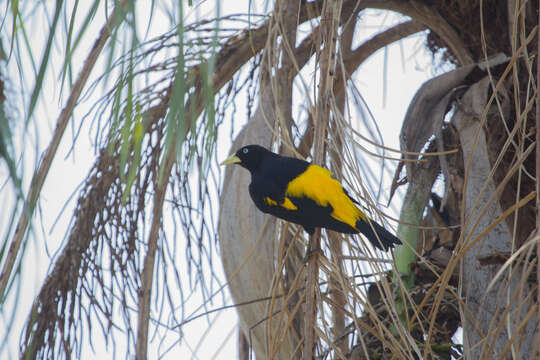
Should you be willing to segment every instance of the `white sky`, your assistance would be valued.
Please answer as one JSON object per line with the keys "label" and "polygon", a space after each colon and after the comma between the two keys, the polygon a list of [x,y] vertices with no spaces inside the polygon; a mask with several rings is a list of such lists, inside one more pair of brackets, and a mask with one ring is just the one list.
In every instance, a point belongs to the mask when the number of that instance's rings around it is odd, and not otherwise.
{"label": "white sky", "polygon": [[[16,304],[13,298],[7,302],[6,309],[16,310],[16,320],[9,339],[8,348],[0,352],[1,358],[17,357],[19,336],[32,302],[49,270],[51,259],[59,249],[72,215],[76,197],[68,201],[76,187],[86,178],[89,169],[95,158],[92,142],[94,138],[89,132],[87,120],[73,153],[69,153],[72,143],[72,124],[67,130],[44,187],[34,223],[34,234],[30,241],[23,272],[21,295]],[[431,58],[423,49],[423,40],[413,37],[376,54],[364,64],[354,79],[380,127],[387,146],[398,148],[398,136],[407,105],[422,82],[432,77]],[[236,330],[237,318],[234,310],[224,310],[213,317],[210,331],[209,319],[204,317],[184,327],[185,341],[166,354],[165,358],[184,358],[194,352],[194,359],[230,359],[236,356]],[[29,129],[29,134],[23,143],[20,138],[22,117],[17,117],[16,141],[19,146],[38,146],[40,154],[47,145],[66,96],[61,97],[58,86],[64,39],[58,39],[45,82],[43,94]],[[93,22],[76,56],[74,74],[78,74],[82,62],[93,42],[95,35],[103,23],[102,11]],[[34,54],[40,54],[48,31],[48,23],[41,21],[32,24],[30,36]],[[85,359],[101,358],[105,359],[113,357],[112,348],[99,341],[100,329],[93,338],[94,350],[82,352]],[[360,33],[362,37],[380,30],[380,24],[390,24],[391,18],[372,15],[363,18],[367,23]],[[221,14],[246,12],[247,1],[229,1]],[[96,98],[94,96],[84,100],[75,111],[76,125],[80,122],[82,116],[89,110]],[[167,347],[156,337],[150,345],[149,359],[153,359]],[[24,175],[26,190],[36,159],[25,157],[24,162],[26,171]],[[229,152],[228,131],[219,140],[219,151],[224,155]],[[154,20],[151,32],[157,34],[168,28],[166,20],[158,21]],[[188,302],[186,314],[200,305],[201,297],[194,297]],[[212,2],[207,1],[197,15],[212,14]],[[4,336],[8,313],[0,317],[0,339]],[[10,186],[0,188],[0,198],[13,201],[9,193]],[[116,356],[124,359],[125,345],[120,340],[117,344]],[[6,175],[3,165],[0,169],[0,182]],[[10,65],[10,74],[17,74],[13,61]],[[97,66],[92,76],[100,75],[101,66]],[[385,89],[383,80],[385,71],[389,80]],[[236,116],[245,116],[245,110],[239,109]],[[0,215],[0,226],[4,226],[5,217]],[[385,54],[387,58],[387,69],[383,68]],[[168,336],[166,343],[172,343],[175,339]],[[26,85],[27,96],[32,83]],[[49,11],[55,10],[51,1]],[[19,79],[12,79],[16,87]],[[67,200],[69,205],[62,212]],[[81,17],[87,11],[79,11]],[[221,267],[215,262],[219,272]],[[166,16],[158,13],[153,16]],[[147,27],[139,26],[141,31]],[[0,236],[4,236],[2,227]]]}

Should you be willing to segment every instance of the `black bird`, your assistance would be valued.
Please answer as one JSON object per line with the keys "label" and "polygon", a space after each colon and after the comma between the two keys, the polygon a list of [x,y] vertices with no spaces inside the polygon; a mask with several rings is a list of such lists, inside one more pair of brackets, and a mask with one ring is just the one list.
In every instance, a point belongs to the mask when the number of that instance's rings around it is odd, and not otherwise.
{"label": "black bird", "polygon": [[380,225],[370,219],[355,205],[356,201],[348,195],[339,182],[331,176],[331,172],[324,168],[296,158],[281,156],[257,145],[249,145],[242,148],[221,163],[220,165],[239,164],[250,172],[252,177],[249,192],[251,197],[255,204],[261,211],[300,225],[311,235],[317,227],[326,228],[337,232],[353,234],[362,233],[376,247],[385,251],[397,244],[401,244],[400,240]]}

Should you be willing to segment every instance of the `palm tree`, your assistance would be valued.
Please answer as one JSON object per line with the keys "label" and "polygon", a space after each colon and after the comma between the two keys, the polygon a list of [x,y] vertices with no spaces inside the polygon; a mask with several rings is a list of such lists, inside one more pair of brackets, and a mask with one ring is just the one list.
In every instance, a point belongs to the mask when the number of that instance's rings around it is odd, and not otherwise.
{"label": "palm tree", "polygon": [[[538,298],[536,217],[535,146],[536,100],[537,4],[515,1],[470,2],[374,0],[362,1],[276,1],[261,15],[248,7],[243,15],[222,15],[218,1],[215,18],[197,18],[201,4],[145,5],[125,0],[108,9],[96,1],[78,21],[82,8],[58,1],[54,10],[10,2],[1,33],[10,45],[8,64],[37,63],[26,32],[41,17],[50,19],[43,56],[33,72],[20,65],[17,76],[33,85],[25,94],[23,133],[31,132],[50,75],[55,43],[62,39],[61,81],[65,103],[24,196],[19,180],[23,167],[14,160],[31,156],[12,139],[4,114],[0,118],[0,161],[9,171],[10,187],[21,194],[10,209],[1,249],[0,295],[3,315],[10,314],[23,278],[20,269],[33,260],[24,252],[35,232],[31,225],[60,142],[77,109],[88,99],[94,103],[84,118],[95,137],[95,158],[79,191],[63,245],[56,255],[29,312],[21,339],[21,358],[78,358],[97,335],[109,343],[126,342],[127,355],[142,359],[149,357],[149,343],[171,343],[158,351],[161,356],[184,340],[183,328],[195,318],[185,315],[188,293],[199,292],[205,310],[230,293],[240,319],[239,358],[248,358],[251,350],[257,358],[416,358],[519,359],[538,355]],[[384,164],[396,164],[390,195],[405,187],[397,233],[404,243],[390,258],[365,245],[360,238],[322,231],[308,238],[298,227],[267,217],[255,209],[246,190],[250,176],[237,169],[226,169],[222,179],[216,160],[226,155],[218,150],[218,131],[233,133],[231,150],[253,142],[330,167],[373,218],[391,224],[372,198],[380,179],[391,177]],[[412,99],[400,131],[401,149],[385,148],[355,84],[363,63],[377,51],[419,32],[425,35],[427,47],[444,70],[424,84]],[[398,13],[395,23],[366,39],[357,35],[371,9]],[[98,21],[102,26],[80,69],[74,58]],[[168,20],[168,28],[153,35],[141,35],[141,17],[149,29]],[[236,104],[247,97],[248,120],[244,123],[236,114]],[[226,280],[219,275],[216,241]],[[322,254],[304,257],[308,249],[322,248]],[[455,334],[462,331],[463,343]]]}

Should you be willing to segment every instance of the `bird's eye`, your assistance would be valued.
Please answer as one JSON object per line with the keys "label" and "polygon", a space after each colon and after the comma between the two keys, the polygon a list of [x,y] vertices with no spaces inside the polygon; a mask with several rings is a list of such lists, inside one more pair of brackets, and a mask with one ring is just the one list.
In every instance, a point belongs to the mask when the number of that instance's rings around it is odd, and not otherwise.
{"label": "bird's eye", "polygon": [[243,151],[244,154],[247,154],[249,150],[246,148],[244,148]]}

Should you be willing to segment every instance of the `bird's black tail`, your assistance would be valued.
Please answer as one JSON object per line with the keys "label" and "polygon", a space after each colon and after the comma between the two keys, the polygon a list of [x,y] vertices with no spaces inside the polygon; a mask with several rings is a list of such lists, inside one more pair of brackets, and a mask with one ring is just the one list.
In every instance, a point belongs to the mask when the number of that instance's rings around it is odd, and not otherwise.
{"label": "bird's black tail", "polygon": [[386,251],[390,248],[394,248],[395,244],[400,244],[402,243],[396,236],[392,234],[383,227],[374,221],[369,222],[362,220],[358,220],[356,223],[356,227],[362,234],[366,236],[369,241],[376,247],[381,250]]}

